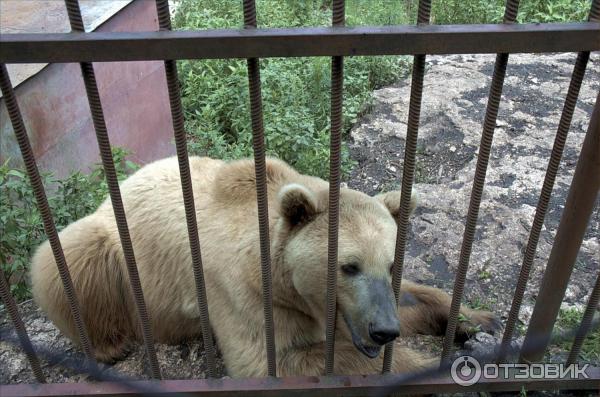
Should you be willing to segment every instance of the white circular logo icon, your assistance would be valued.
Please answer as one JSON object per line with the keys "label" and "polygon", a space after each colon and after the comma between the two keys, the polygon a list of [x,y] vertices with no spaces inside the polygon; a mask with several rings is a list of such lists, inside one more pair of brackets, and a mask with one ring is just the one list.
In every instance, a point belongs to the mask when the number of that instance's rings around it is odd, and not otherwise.
{"label": "white circular logo icon", "polygon": [[481,365],[476,359],[470,356],[460,356],[452,363],[451,370],[451,376],[454,382],[462,386],[470,386],[478,382],[482,375]]}

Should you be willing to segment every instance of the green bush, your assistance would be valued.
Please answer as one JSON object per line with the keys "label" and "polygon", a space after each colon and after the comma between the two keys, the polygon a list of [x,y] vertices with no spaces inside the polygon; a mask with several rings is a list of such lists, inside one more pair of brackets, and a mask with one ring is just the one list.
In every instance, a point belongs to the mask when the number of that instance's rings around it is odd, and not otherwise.
{"label": "green bush", "polygon": [[[487,1],[481,0],[474,1],[456,0],[432,1],[432,22],[439,24],[497,23],[501,22],[503,17],[505,4],[505,0],[491,0]],[[517,21],[521,23],[577,22],[586,20],[591,6],[591,0],[521,0]]]}
{"label": "green bush", "polygon": [[[29,179],[24,170],[11,168],[6,161],[0,168],[0,265],[11,286],[11,292],[18,301],[26,299],[31,295],[27,282],[27,274],[31,256],[38,245],[42,243],[46,238],[41,218]],[[41,177],[48,196],[48,200],[56,226],[59,231],[72,222],[92,213],[108,195],[108,190],[101,165],[96,165],[88,176],[76,171],[65,179],[57,180],[49,173],[43,173]],[[140,167],[125,158],[128,152],[119,148],[113,148],[113,160],[120,180]]]}
{"label": "green bush", "polygon": [[[261,59],[261,76],[266,147],[268,154],[282,158],[303,172],[324,177],[328,177],[330,93],[330,58],[312,56],[311,58]],[[226,159],[252,156],[252,134],[250,118],[247,69],[245,60],[179,61],[179,71],[182,87],[182,96],[191,153]],[[345,59],[343,123],[346,132],[369,107],[373,89],[392,83],[408,69],[403,57],[350,57]],[[327,1],[299,1],[259,0],[257,4],[257,16],[259,27],[330,26],[331,12]],[[208,1],[182,0],[174,18],[174,26],[178,29],[240,28],[243,20],[241,3],[227,0],[212,0]],[[391,12],[394,2],[370,3],[356,0],[349,1],[346,13],[348,25],[377,25],[406,23],[403,8]],[[344,146],[342,159],[343,171],[349,171],[352,163]]]}

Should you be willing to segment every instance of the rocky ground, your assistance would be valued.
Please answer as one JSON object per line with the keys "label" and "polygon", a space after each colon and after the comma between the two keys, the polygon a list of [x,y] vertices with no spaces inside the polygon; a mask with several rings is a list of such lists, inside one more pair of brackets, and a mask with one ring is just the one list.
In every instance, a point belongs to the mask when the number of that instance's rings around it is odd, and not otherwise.
{"label": "rocky ground", "polygon": [[[557,55],[511,55],[494,140],[465,291],[465,301],[472,306],[492,310],[502,316],[507,314],[548,160],[575,58],[574,54]],[[405,276],[416,281],[451,290],[457,265],[494,60],[494,55],[428,57],[417,159],[416,191],[420,194],[420,205],[411,221],[411,230],[405,266]],[[347,186],[372,194],[398,187],[402,168],[410,87],[410,78],[376,92],[372,111],[351,130],[350,151],[357,164],[347,181]],[[595,99],[600,87],[600,58],[596,53],[591,59],[576,109],[524,301],[521,317],[523,325],[529,320],[564,204]],[[598,204],[586,234],[564,302],[567,307],[583,308],[600,269],[600,212]],[[156,346],[165,378],[201,378],[207,370],[201,340],[180,346]],[[64,363],[80,354],[29,301],[21,305],[21,311],[33,342],[63,355],[53,358]],[[0,384],[34,382],[27,361],[19,349],[3,337],[14,334],[4,311],[0,317],[3,339],[0,343]],[[139,349],[112,367],[122,373],[137,378],[144,376],[143,349]],[[52,382],[73,382],[83,377],[63,366],[44,366],[47,376]],[[408,341],[434,353],[440,346],[432,337]],[[481,344],[489,343],[489,339],[479,336]],[[224,374],[220,360],[219,373]]]}
{"label": "rocky ground", "polygon": [[[503,315],[508,311],[534,214],[575,59],[574,54],[544,55],[510,55],[510,57],[479,216],[465,291],[465,299],[475,306],[488,307]],[[404,275],[414,280],[451,290],[458,261],[493,67],[495,55],[431,56],[427,63],[417,157],[415,189],[419,194],[421,202],[413,218]],[[410,94],[410,80],[404,80],[396,85],[376,91],[374,110],[352,130],[351,157],[359,161],[348,181],[348,186],[371,194],[399,187],[406,132],[406,124]],[[580,94],[534,263],[522,310],[522,321],[528,321],[551,248],[595,100],[600,88],[600,58],[596,55],[591,59]],[[600,209],[597,205],[584,239],[564,304],[582,308],[598,274],[600,246]]]}

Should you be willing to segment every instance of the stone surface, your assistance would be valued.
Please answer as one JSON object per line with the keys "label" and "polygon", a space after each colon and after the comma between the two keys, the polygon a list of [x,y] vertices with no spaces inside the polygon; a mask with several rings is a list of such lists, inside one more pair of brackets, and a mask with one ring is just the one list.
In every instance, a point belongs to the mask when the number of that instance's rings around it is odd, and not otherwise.
{"label": "stone surface", "polygon": [[[464,301],[475,307],[490,309],[502,316],[507,314],[561,110],[575,56],[565,55],[511,55],[494,141],[466,285]],[[428,58],[417,159],[416,187],[421,203],[412,219],[405,268],[406,278],[451,290],[458,259],[494,59],[490,56],[453,56]],[[397,187],[400,180],[411,79],[404,79],[394,86],[376,90],[372,113],[359,122],[351,132],[351,154],[358,164],[345,184],[371,194]],[[596,53],[590,62],[575,114],[541,238],[521,313],[523,325],[530,319],[535,298],[556,230],[595,99],[600,86],[600,61]],[[600,215],[596,207],[565,298],[565,305],[583,307],[599,270]],[[201,340],[178,346],[156,345],[165,378],[202,378],[207,369]],[[78,356],[77,349],[57,331],[30,301],[20,305],[28,330],[35,344],[42,345],[66,358]],[[3,339],[0,343],[0,384],[34,381],[24,356],[19,348]],[[122,373],[137,378],[144,376],[143,349],[139,346],[129,357],[113,366]],[[60,366],[43,367],[52,382],[69,382],[81,380],[82,376]],[[433,337],[406,338],[404,343],[432,354],[439,353],[440,339]],[[480,333],[464,347],[470,352],[488,353],[497,339]],[[5,312],[0,312],[1,331],[14,335]],[[219,375],[225,374],[219,359]]]}
{"label": "stone surface", "polygon": [[[465,288],[465,301],[474,306],[492,309],[501,315],[507,315],[553,143],[575,59],[575,54],[547,55],[516,54],[510,57],[487,174]],[[451,290],[458,263],[494,61],[495,55],[428,56],[424,84],[423,100],[416,159],[416,179],[414,188],[420,196],[420,205],[412,218],[404,274],[410,279]],[[351,156],[359,162],[348,179],[348,186],[372,194],[400,187],[410,95],[410,78],[376,91],[373,111],[351,130]],[[600,59],[595,53],[590,60],[577,105],[539,243],[521,313],[524,323],[529,320],[565,201],[600,83]],[[600,249],[600,213],[597,205],[588,228],[564,301],[564,305],[583,307],[598,274]]]}

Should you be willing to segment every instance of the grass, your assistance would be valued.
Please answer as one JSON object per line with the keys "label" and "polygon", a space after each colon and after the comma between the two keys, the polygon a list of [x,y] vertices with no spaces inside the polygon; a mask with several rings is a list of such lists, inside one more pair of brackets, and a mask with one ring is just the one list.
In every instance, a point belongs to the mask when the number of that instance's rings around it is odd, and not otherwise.
{"label": "grass", "polygon": [[[457,24],[498,23],[502,21],[505,4],[505,0],[495,0],[483,1],[446,0],[442,1],[433,1],[431,19],[434,24]],[[519,11],[517,19],[518,23],[535,23],[568,22],[582,21],[586,20],[591,6],[591,0],[521,0],[519,7]],[[416,0],[408,0],[413,3],[417,3]]]}
{"label": "grass", "polygon": [[[579,359],[585,362],[589,362],[600,363],[600,328],[597,328],[589,333],[583,343],[579,357]],[[574,308],[570,308],[568,309],[561,309],[555,325],[554,332],[562,332],[567,331],[569,332],[577,330],[583,317],[583,310]],[[572,339],[554,345],[565,351],[570,351],[572,344]]]}

